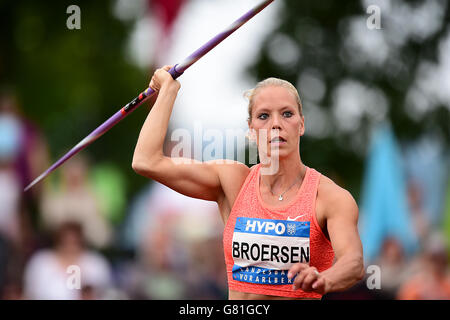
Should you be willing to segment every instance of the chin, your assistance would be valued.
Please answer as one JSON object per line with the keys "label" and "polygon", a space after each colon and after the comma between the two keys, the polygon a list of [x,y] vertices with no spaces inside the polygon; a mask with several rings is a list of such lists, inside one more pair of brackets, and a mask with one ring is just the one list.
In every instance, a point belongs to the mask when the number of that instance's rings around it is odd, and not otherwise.
{"label": "chin", "polygon": [[[299,152],[296,150],[292,150],[284,146],[285,147],[276,148],[275,151],[276,152],[278,153],[278,158],[281,159],[289,158],[292,154],[294,152]],[[268,155],[268,157],[272,157],[272,154],[275,153],[270,150],[272,149],[267,149],[269,150]],[[267,148],[270,148],[270,144],[269,147]]]}
{"label": "chin", "polygon": [[292,151],[286,150],[279,149],[281,150],[279,150],[279,154],[278,156],[280,160],[282,160],[288,158],[289,158],[292,153]]}

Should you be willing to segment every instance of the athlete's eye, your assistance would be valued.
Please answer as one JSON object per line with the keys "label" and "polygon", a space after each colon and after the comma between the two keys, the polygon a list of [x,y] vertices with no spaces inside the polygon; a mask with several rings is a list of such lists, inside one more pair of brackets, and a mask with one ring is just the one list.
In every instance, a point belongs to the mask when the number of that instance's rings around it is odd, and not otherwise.
{"label": "athlete's eye", "polygon": [[269,115],[266,113],[261,113],[257,118],[261,120],[265,120],[267,119]]}
{"label": "athlete's eye", "polygon": [[284,113],[283,111],[283,116],[287,118],[288,118],[292,117],[293,113],[289,111],[285,111]]}

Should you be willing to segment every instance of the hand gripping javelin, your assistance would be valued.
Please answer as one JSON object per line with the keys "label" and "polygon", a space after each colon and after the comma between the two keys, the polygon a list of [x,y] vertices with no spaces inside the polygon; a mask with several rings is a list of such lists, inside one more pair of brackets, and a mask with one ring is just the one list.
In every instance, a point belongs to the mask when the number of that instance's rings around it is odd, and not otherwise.
{"label": "hand gripping javelin", "polygon": [[[25,192],[43,179],[69,159],[92,143],[132,112],[156,92],[152,88],[147,88],[131,101],[112,116],[96,129],[87,136],[62,157],[39,176],[24,189]],[[266,0],[259,4],[235,21],[226,29],[214,37],[201,47],[194,52],[180,63],[173,66],[168,72],[172,75],[173,79],[177,79],[187,69],[221,42],[275,0]]]}

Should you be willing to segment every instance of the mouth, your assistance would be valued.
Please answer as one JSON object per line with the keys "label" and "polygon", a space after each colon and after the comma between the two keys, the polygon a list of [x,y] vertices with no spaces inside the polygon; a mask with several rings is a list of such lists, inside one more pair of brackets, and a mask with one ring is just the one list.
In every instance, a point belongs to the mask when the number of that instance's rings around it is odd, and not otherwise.
{"label": "mouth", "polygon": [[272,138],[270,141],[271,144],[283,144],[287,142],[283,137],[279,136]]}

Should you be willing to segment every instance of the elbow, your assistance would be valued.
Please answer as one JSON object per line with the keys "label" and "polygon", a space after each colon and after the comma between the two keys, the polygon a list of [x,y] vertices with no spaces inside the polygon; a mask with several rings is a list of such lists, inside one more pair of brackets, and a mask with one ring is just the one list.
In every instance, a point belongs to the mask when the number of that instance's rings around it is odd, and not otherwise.
{"label": "elbow", "polygon": [[156,157],[155,157],[151,159],[145,159],[134,157],[132,163],[132,168],[137,174],[150,178],[155,174],[158,167],[159,161],[162,158]]}
{"label": "elbow", "polygon": [[147,170],[145,163],[145,162],[133,160],[132,164],[132,168],[134,171],[136,173],[140,175],[145,175],[145,174]]}
{"label": "elbow", "polygon": [[365,275],[365,271],[364,264],[362,256],[357,255],[359,256],[353,256],[349,261],[349,274],[352,282],[355,283],[360,281],[364,279]]}

